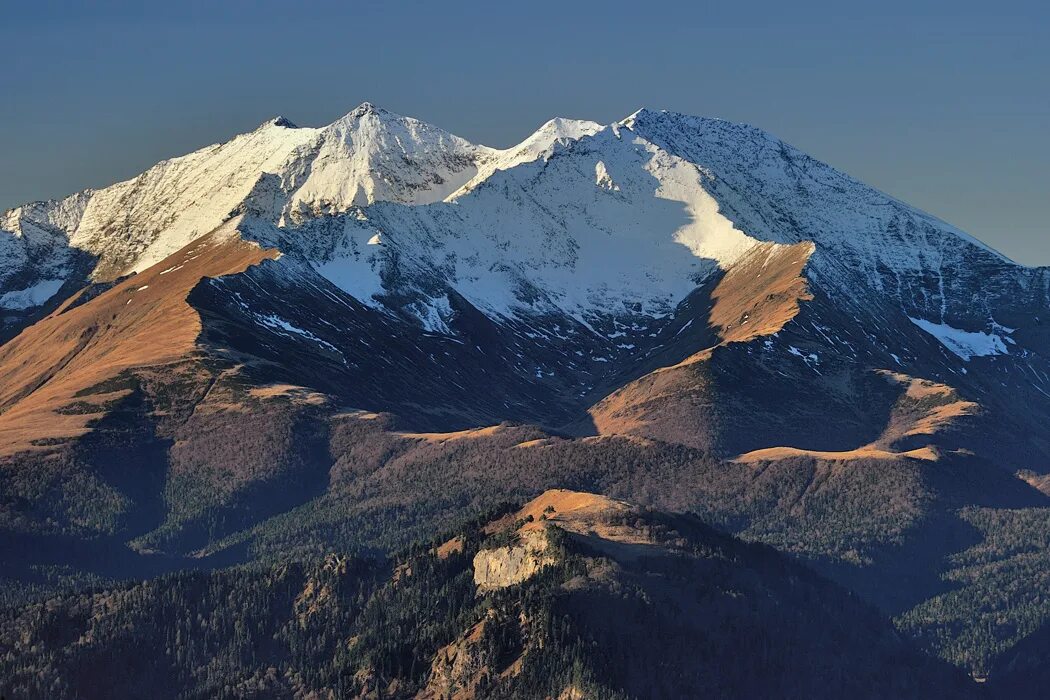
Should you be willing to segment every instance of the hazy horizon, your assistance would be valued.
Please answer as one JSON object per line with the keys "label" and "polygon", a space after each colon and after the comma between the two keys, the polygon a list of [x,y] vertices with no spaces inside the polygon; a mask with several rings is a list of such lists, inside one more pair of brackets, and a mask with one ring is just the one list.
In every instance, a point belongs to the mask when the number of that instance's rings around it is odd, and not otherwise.
{"label": "hazy horizon", "polygon": [[610,123],[644,106],[755,124],[821,160],[968,232],[1024,265],[1050,264],[1045,221],[1050,199],[1043,168],[1050,155],[1050,90],[1042,76],[1050,66],[1050,12],[1034,3],[1005,4],[991,17],[976,5],[956,4],[949,16],[913,2],[845,13],[833,3],[810,3],[808,7],[645,6],[628,3],[574,4],[539,3],[528,8],[502,8],[467,2],[451,8],[404,2],[395,20],[385,4],[312,2],[294,6],[270,2],[152,7],[113,2],[74,6],[13,2],[7,14],[15,20],[1,30],[10,69],[0,73],[0,86],[10,98],[0,106],[4,127],[0,132],[0,210],[133,177],[155,163],[230,138],[280,113],[301,126],[325,125],[365,100],[430,123],[475,142],[502,148],[521,140],[550,117],[562,116]]}

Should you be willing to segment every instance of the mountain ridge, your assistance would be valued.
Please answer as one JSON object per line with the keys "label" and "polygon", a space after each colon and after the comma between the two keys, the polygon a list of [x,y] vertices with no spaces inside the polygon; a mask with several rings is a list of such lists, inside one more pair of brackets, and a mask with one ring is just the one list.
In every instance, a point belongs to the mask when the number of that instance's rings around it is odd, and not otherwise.
{"label": "mountain ridge", "polygon": [[[643,109],[612,125],[553,119],[516,147],[493,150],[366,103],[325,128],[295,127],[275,118],[248,134],[161,164],[132,180],[47,206],[27,205],[0,218],[0,293],[25,305],[53,290],[44,304],[4,310],[7,338],[0,346],[0,548],[15,565],[0,591],[54,590],[164,570],[314,555],[330,544],[387,551],[454,519],[551,488],[567,488],[699,515],[732,534],[774,546],[851,589],[950,660],[980,674],[1006,648],[1050,618],[1050,603],[1037,591],[1044,571],[1003,542],[1037,553],[1036,524],[1050,511],[1047,425],[1050,415],[1050,270],[1019,266],[947,225],[845,175],[752,126]],[[987,555],[1034,592],[1023,600],[959,563]],[[991,601],[969,620],[923,612],[954,595]],[[79,548],[110,552],[114,562],[83,563]],[[982,625],[997,615],[1008,621],[985,635]]]}

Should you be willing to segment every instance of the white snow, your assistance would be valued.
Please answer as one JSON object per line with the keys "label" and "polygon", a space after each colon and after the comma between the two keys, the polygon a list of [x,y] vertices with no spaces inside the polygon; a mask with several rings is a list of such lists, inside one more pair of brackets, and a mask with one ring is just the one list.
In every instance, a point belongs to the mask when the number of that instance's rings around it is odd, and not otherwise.
{"label": "white snow", "polygon": [[284,212],[331,213],[345,211],[351,206],[364,206],[377,201],[393,201],[416,204],[440,201],[455,192],[477,174],[480,163],[493,160],[499,152],[495,149],[479,146],[418,120],[393,114],[366,102],[324,129],[318,130],[309,145],[298,148],[283,169],[290,174],[302,170],[308,173],[289,200]]}
{"label": "white snow", "polygon": [[961,330],[945,324],[909,317],[914,324],[935,338],[950,351],[965,361],[969,361],[972,357],[1001,355],[1009,353],[1002,337],[993,333],[977,332]]}
{"label": "white snow", "polygon": [[331,344],[310,332],[300,328],[275,315],[252,314],[265,326],[273,330],[292,334],[304,337],[316,343],[333,351],[342,356],[342,352]]}
{"label": "white snow", "polygon": [[16,310],[23,310],[38,306],[44,303],[56,294],[64,283],[63,279],[50,279],[41,281],[36,284],[24,289],[10,291],[0,295],[0,308]]}
{"label": "white snow", "polygon": [[597,186],[610,191],[619,191],[619,188],[612,179],[607,170],[604,162],[599,160],[596,164],[595,171]]}
{"label": "white snow", "polygon": [[698,167],[721,210],[751,237],[776,242],[814,241],[817,250],[807,269],[810,279],[819,279],[847,297],[857,297],[872,289],[879,292],[897,288],[893,281],[913,277],[939,280],[924,291],[938,296],[933,302],[945,305],[952,290],[944,284],[946,275],[977,274],[976,259],[1000,266],[1005,258],[952,226],[903,203],[813,159],[760,129],[727,121],[642,109],[618,125],[621,134],[628,130]]}
{"label": "white snow", "polygon": [[[846,296],[908,288],[899,281],[934,280],[920,290],[945,319],[956,272],[987,251],[956,229],[864,185],[751,126],[643,109],[613,126],[571,119],[552,119],[518,145],[502,150],[474,144],[436,127],[365,104],[324,128],[297,128],[282,120],[269,121],[250,133],[160,163],[134,179],[57,201],[25,205],[0,216],[0,285],[30,265],[29,249],[54,251],[32,263],[50,283],[67,274],[71,246],[99,257],[106,275],[141,270],[179,250],[241,210],[260,223],[248,236],[311,264],[329,280],[365,304],[379,306],[378,298],[401,297],[426,329],[447,331],[447,289],[453,289],[494,319],[550,312],[569,314],[589,329],[597,317],[627,310],[641,319],[666,317],[685,296],[719,268],[728,269],[759,241],[817,244],[806,273],[828,291]],[[995,325],[989,333],[942,332],[938,338],[957,354],[1000,354],[1011,341],[1008,330]],[[39,303],[32,292],[6,289],[0,305]]]}
{"label": "white snow", "polygon": [[411,309],[420,320],[424,329],[430,332],[441,334],[451,334],[451,330],[447,324],[453,314],[448,297],[442,296],[435,298],[430,298],[423,302],[417,302]]}
{"label": "white snow", "polygon": [[487,158],[479,164],[478,170],[474,177],[447,199],[452,200],[469,192],[479,184],[486,181],[495,173],[502,170],[508,170],[522,164],[549,158],[558,146],[563,146],[599,132],[605,127],[595,122],[562,118],[555,118],[545,123],[534,133],[517,145],[502,151],[490,150]]}
{"label": "white snow", "polygon": [[[315,262],[318,272],[366,304],[384,292],[383,279],[420,280],[421,290],[445,283],[492,317],[517,317],[537,311],[565,312],[587,326],[589,319],[640,304],[640,314],[656,317],[668,314],[696,285],[720,267],[727,267],[757,243],[722,215],[718,204],[705,189],[696,167],[642,139],[618,139],[606,129],[563,149],[558,158],[527,163],[492,174],[483,187],[459,194],[453,201],[416,207],[383,202],[369,208],[368,222],[344,216],[339,233],[324,230],[336,243]],[[597,165],[618,188],[616,198],[595,187]],[[383,253],[365,254],[363,245],[381,229],[392,233],[383,237]],[[301,245],[310,232],[309,226],[285,236],[290,245]],[[396,275],[385,274],[394,263],[399,267]]]}
{"label": "white snow", "polygon": [[[69,255],[65,243],[97,256],[108,274],[142,271],[217,227],[241,206],[280,224],[291,224],[322,214],[338,213],[383,200],[416,205],[441,201],[498,171],[548,155],[556,143],[579,138],[602,129],[597,123],[562,119],[552,120],[518,146],[503,150],[477,145],[421,121],[396,115],[366,102],[324,128],[297,128],[281,118],[270,120],[252,132],[158,164],[133,179],[95,191],[89,189],[62,200],[30,204],[0,214],[0,281],[5,277],[5,255],[13,272],[28,266],[28,257],[19,250],[6,251],[11,234],[55,238],[53,261],[36,262],[37,267],[66,265]],[[368,220],[358,208],[356,215]]]}

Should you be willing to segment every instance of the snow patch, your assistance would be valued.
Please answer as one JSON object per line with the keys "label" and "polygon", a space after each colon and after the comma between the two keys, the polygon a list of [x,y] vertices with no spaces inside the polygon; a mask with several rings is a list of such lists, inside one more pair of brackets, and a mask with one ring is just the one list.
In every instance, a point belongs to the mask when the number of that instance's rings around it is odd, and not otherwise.
{"label": "snow patch", "polygon": [[265,326],[276,331],[300,336],[306,338],[343,356],[342,352],[332,344],[327,342],[308,331],[300,328],[275,315],[270,315],[254,314],[257,319]]}
{"label": "snow patch", "polygon": [[965,361],[969,361],[973,357],[1003,355],[1009,353],[1002,336],[990,333],[965,331],[942,323],[935,323],[921,319],[908,317],[914,324],[935,338],[950,351]]}
{"label": "snow patch", "polygon": [[0,296],[0,308],[23,310],[38,306],[44,303],[56,294],[64,283],[63,279],[50,279],[41,281],[25,289],[10,291]]}
{"label": "snow patch", "polygon": [[596,164],[595,169],[596,181],[596,185],[601,188],[610,191],[619,191],[619,186],[615,184],[608,172],[605,163],[600,160]]}
{"label": "snow patch", "polygon": [[447,294],[443,296],[429,299],[427,303],[414,304],[409,307],[415,314],[420,321],[424,329],[430,332],[445,335],[451,335],[452,331],[447,324],[447,320],[452,318],[453,312]]}

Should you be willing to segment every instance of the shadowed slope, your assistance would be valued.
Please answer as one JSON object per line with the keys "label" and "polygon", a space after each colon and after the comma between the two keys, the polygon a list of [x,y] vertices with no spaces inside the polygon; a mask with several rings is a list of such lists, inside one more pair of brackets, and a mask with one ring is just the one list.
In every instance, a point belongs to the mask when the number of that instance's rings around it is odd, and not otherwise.
{"label": "shadowed slope", "polygon": [[751,451],[736,458],[738,462],[750,463],[797,457],[808,457],[830,461],[848,461],[856,459],[893,459],[904,457],[937,462],[941,453],[933,443],[945,432],[957,430],[959,420],[976,414],[980,409],[976,403],[961,399],[955,390],[943,384],[913,378],[903,374],[881,371],[888,381],[904,388],[892,409],[885,430],[875,441],[852,450],[834,451],[807,450],[790,447],[772,447]]}
{"label": "shadowed slope", "polygon": [[711,366],[719,349],[734,343],[743,343],[778,332],[797,315],[801,304],[811,299],[802,270],[813,250],[809,243],[787,246],[767,243],[755,246],[725,272],[713,290],[707,319],[693,317],[689,324],[705,324],[715,333],[715,345],[698,351],[694,351],[677,363],[659,368],[619,388],[588,410],[599,434],[633,434],[719,451],[722,440],[719,414],[724,410],[713,382]]}

